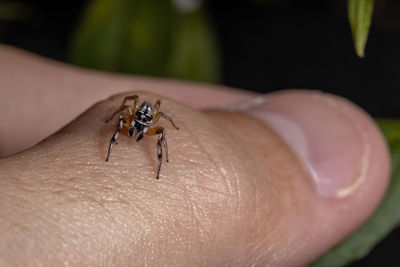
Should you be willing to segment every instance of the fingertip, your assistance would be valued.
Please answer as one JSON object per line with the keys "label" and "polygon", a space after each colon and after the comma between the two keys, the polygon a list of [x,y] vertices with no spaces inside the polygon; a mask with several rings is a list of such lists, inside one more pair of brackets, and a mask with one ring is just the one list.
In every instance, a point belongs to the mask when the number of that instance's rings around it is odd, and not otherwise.
{"label": "fingertip", "polygon": [[[261,103],[251,107],[247,112],[265,122],[284,139],[300,160],[314,186],[314,193],[302,198],[309,198],[312,212],[299,217],[296,223],[310,226],[300,231],[299,237],[304,238],[308,234],[309,243],[306,248],[314,254],[310,259],[317,256],[344,238],[353,231],[368,218],[378,205],[384,194],[390,179],[390,156],[387,144],[380,130],[373,119],[363,110],[344,98],[316,91],[304,90],[288,90],[266,95]],[[295,226],[298,230],[303,227]]]}
{"label": "fingertip", "polygon": [[316,187],[317,193],[323,196],[342,198],[352,194],[365,182],[370,182],[369,176],[383,178],[377,180],[384,185],[387,183],[390,166],[390,159],[387,145],[381,132],[371,117],[364,111],[346,99],[317,91],[297,90],[288,90],[271,94],[266,96],[261,104],[251,108],[247,112],[263,120],[275,130],[290,146],[303,162]]}

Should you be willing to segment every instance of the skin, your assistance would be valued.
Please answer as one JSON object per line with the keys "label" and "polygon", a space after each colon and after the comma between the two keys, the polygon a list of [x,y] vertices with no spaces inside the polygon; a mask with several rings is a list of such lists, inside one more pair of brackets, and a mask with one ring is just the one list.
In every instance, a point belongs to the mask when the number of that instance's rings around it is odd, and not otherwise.
{"label": "skin", "polygon": [[[351,196],[342,199],[322,197],[318,195],[307,172],[298,158],[280,136],[265,123],[242,112],[225,111],[220,108],[253,96],[237,90],[188,83],[114,75],[87,71],[50,61],[6,47],[0,47],[1,92],[8,97],[1,106],[3,124],[0,141],[3,157],[0,163],[0,265],[11,266],[43,265],[48,266],[100,266],[161,265],[172,266],[215,265],[241,266],[252,264],[262,266],[302,266],[312,261],[354,230],[370,215],[383,195],[388,179],[388,168],[372,173]],[[156,161],[156,138],[147,136],[139,145],[123,133],[114,147],[109,163],[105,162],[108,144],[116,125],[116,120],[109,123],[104,122],[120,105],[124,97],[137,93],[141,99],[155,103],[157,99],[162,99],[161,110],[173,118],[180,130],[175,130],[165,119],[161,124],[167,129],[170,163],[163,162],[159,181],[155,179]],[[371,164],[388,166],[388,156],[382,155]],[[95,102],[98,102],[62,129],[58,129]],[[28,148],[57,129],[58,131],[34,147]],[[130,91],[104,99],[116,93],[138,88],[142,91]],[[19,103],[19,109],[13,109],[9,103]],[[377,137],[376,146],[383,146],[383,142]]]}

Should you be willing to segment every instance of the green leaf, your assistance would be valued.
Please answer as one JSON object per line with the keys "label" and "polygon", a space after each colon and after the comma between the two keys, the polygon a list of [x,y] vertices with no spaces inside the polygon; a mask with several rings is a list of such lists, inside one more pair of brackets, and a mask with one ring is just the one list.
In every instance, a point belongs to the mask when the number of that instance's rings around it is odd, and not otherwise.
{"label": "green leaf", "polygon": [[361,258],[367,255],[379,241],[383,238],[400,223],[400,210],[398,206],[400,202],[400,121],[388,120],[377,120],[378,124],[383,132],[390,148],[392,161],[392,175],[390,184],[385,196],[379,207],[371,218],[359,229],[344,241],[325,254],[310,266],[315,267],[330,267],[343,266],[353,261]]}
{"label": "green leaf", "polygon": [[364,52],[372,17],[374,0],[348,0],[348,15],[351,28],[353,36],[354,44],[356,52],[359,57],[364,57]]}
{"label": "green leaf", "polygon": [[212,33],[211,28],[204,16],[204,12],[195,12],[193,13],[180,15],[179,18],[173,40],[173,46],[168,64],[168,72],[169,76],[183,78],[181,79],[215,82],[219,81],[219,59],[215,39]]}
{"label": "green leaf", "polygon": [[90,5],[74,37],[71,52],[71,61],[78,65],[91,68],[117,72],[195,80],[207,82],[214,82],[218,80],[218,58],[216,51],[216,43],[203,9],[199,8],[192,12],[182,13],[176,8],[171,0],[93,0]]}

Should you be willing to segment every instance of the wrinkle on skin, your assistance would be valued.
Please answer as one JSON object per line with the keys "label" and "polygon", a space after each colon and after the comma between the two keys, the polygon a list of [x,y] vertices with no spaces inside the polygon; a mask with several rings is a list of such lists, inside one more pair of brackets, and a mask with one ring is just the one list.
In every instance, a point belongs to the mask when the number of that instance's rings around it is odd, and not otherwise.
{"label": "wrinkle on skin", "polygon": [[[241,204],[244,208],[237,220],[239,229],[248,229],[241,232],[241,244],[246,244],[246,249],[242,246],[240,251],[235,252],[237,262],[243,263],[254,257],[265,265],[265,258],[273,258],[272,262],[278,263],[284,259],[285,252],[277,254],[271,246],[283,230],[290,232],[287,224],[278,219],[283,215],[286,219],[282,221],[295,221],[291,218],[302,214],[291,214],[290,210],[306,204],[301,202],[306,200],[299,201],[299,194],[304,194],[293,190],[298,187],[310,190],[312,185],[305,175],[306,172],[301,164],[295,164],[296,174],[289,169],[281,173],[281,166],[285,161],[296,162],[296,156],[292,154],[283,140],[255,119],[243,114],[218,112],[212,112],[212,117],[218,118],[221,126],[227,126],[226,131],[233,134],[233,140],[237,140],[236,145],[240,150],[241,166],[249,166],[250,168],[243,167],[236,172],[242,184],[241,190],[246,189],[245,192],[241,191],[242,199]],[[251,123],[256,123],[257,127],[251,127]],[[263,226],[264,221],[268,221],[268,225]],[[286,192],[282,195],[277,195],[278,192]],[[305,176],[301,179],[301,172]],[[282,237],[282,242],[287,242]],[[247,179],[241,179],[244,175]],[[270,254],[274,252],[274,257]],[[246,225],[241,224],[245,221]]]}
{"label": "wrinkle on skin", "polygon": [[[47,208],[62,216],[51,219],[56,226],[59,218],[67,218],[75,223],[65,223],[60,238],[66,239],[67,245],[60,250],[66,252],[74,248],[76,243],[88,244],[92,231],[97,229],[96,222],[101,221],[104,233],[102,236],[112,244],[118,239],[123,244],[129,243],[143,246],[151,255],[156,251],[163,260],[168,261],[171,255],[203,255],[191,258],[206,262],[226,262],[229,258],[227,250],[240,250],[241,245],[248,237],[239,235],[244,217],[237,212],[237,204],[248,205],[246,202],[240,203],[236,196],[240,195],[249,200],[248,192],[238,193],[241,189],[232,187],[243,175],[243,168],[235,162],[243,163],[237,145],[238,140],[209,121],[205,115],[180,107],[173,111],[169,111],[170,101],[164,101],[165,111],[173,117],[182,130],[169,134],[174,129],[168,128],[167,133],[170,149],[170,163],[163,164],[161,180],[157,181],[153,178],[154,167],[147,157],[140,157],[147,146],[154,147],[154,138],[148,137],[139,145],[125,136],[121,136],[118,147],[112,154],[113,165],[104,162],[104,149],[99,144],[106,146],[114,125],[104,125],[103,120],[96,118],[121,102],[116,100],[100,103],[80,118],[64,128],[53,137],[42,142],[40,146],[24,153],[25,160],[30,157],[32,173],[21,171],[13,174],[27,180],[27,186],[34,184],[39,192],[57,192],[55,203],[49,203]],[[84,227],[83,235],[78,235],[68,242],[69,231],[79,232],[79,227]],[[151,260],[131,251],[127,255],[142,262]],[[170,237],[158,243],[152,241],[155,235]],[[215,161],[214,157],[219,157],[219,153],[225,154],[224,161]],[[188,176],[188,162],[196,172]],[[190,162],[185,161],[186,158],[194,158],[195,165],[200,164],[197,168]],[[155,97],[142,94],[142,98],[153,101]],[[236,239],[234,248],[225,245]],[[55,207],[52,204],[64,202],[68,204]],[[250,255],[242,255],[240,261],[243,262]],[[179,143],[190,144],[181,150]],[[169,253],[158,247],[170,247]],[[226,169],[226,174],[221,172],[221,168]],[[96,261],[96,252],[91,260]],[[184,116],[197,118],[188,120]],[[108,135],[103,128],[110,129]],[[194,147],[198,151],[192,151],[189,147]],[[94,219],[102,215],[102,220]],[[98,258],[106,262],[104,256]],[[72,257],[69,262],[77,262]],[[112,230],[113,236],[107,236]],[[119,251],[127,250],[115,247]],[[12,157],[5,161],[12,162]],[[223,227],[227,222],[230,227]],[[82,217],[78,214],[89,214]],[[122,200],[117,196],[125,196]],[[181,119],[179,114],[185,114]],[[229,152],[233,148],[235,153]],[[127,218],[133,222],[126,222]],[[131,237],[125,235],[130,232]],[[185,193],[179,196],[180,191]]]}
{"label": "wrinkle on skin", "polygon": [[[154,103],[156,99],[162,98],[162,110],[172,117],[181,130],[176,131],[166,122],[159,123],[167,129],[170,158],[169,164],[163,162],[160,179],[155,179],[156,139],[148,136],[139,144],[125,135],[120,136],[118,149],[113,150],[112,162],[105,163],[107,147],[115,125],[104,123],[103,117],[120,105],[124,94],[99,103],[76,120],[36,147],[23,153],[0,160],[0,169],[6,171],[0,174],[0,182],[7,186],[0,186],[0,203],[6,203],[5,208],[11,222],[20,222],[26,231],[22,232],[0,224],[0,257],[2,252],[19,260],[38,258],[45,264],[54,266],[64,263],[94,265],[121,265],[129,263],[155,265],[245,265],[251,263],[262,265],[283,266],[304,265],[328,247],[319,245],[311,254],[303,254],[305,247],[317,244],[323,229],[320,224],[313,226],[323,215],[315,210],[326,204],[327,200],[316,201],[316,193],[303,165],[279,135],[257,119],[237,112],[215,111],[199,112],[179,103],[156,95],[140,92],[140,97]],[[12,194],[24,194],[20,199],[14,198]],[[331,216],[327,224],[331,225],[336,218]],[[314,235],[309,234],[310,224],[313,228]],[[20,165],[29,162],[23,170]],[[308,240],[299,245],[298,240]],[[22,183],[22,190],[15,185]],[[33,188],[25,192],[23,188]],[[332,240],[338,240],[337,234]]]}

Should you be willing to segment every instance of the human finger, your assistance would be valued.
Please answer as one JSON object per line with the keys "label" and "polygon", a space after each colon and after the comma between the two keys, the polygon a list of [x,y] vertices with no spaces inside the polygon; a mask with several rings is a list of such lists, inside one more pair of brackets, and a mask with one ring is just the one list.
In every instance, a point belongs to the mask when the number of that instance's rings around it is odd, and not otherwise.
{"label": "human finger", "polygon": [[50,135],[75,118],[93,104],[114,94],[126,91],[139,90],[159,94],[179,101],[196,108],[209,108],[227,105],[253,97],[254,93],[247,92],[231,88],[172,80],[121,75],[83,69],[51,60],[11,47],[0,45],[0,90],[1,94],[0,103],[0,157],[12,154],[31,147]]}
{"label": "human finger", "polygon": [[270,95],[255,104],[238,105],[241,111],[213,110],[204,113],[158,95],[139,93],[140,98],[154,102],[161,97],[163,111],[173,118],[181,130],[175,130],[167,121],[159,123],[167,130],[170,163],[163,162],[159,180],[155,179],[157,167],[156,138],[147,137],[139,144],[122,133],[108,163],[104,162],[108,144],[117,124],[105,124],[104,120],[119,106],[126,94],[113,97],[96,105],[75,121],[31,150],[1,160],[1,197],[3,219],[0,228],[2,258],[7,263],[30,261],[34,259],[43,264],[51,265],[67,262],[71,264],[104,265],[144,264],[155,265],[246,265],[294,266],[307,264],[342,239],[363,222],[376,206],[382,196],[388,181],[389,159],[386,145],[378,129],[365,113],[347,101],[331,95],[306,91],[288,91]]}

